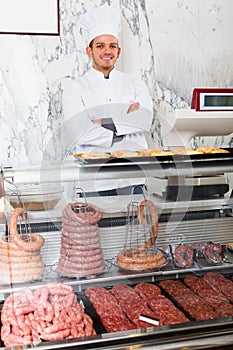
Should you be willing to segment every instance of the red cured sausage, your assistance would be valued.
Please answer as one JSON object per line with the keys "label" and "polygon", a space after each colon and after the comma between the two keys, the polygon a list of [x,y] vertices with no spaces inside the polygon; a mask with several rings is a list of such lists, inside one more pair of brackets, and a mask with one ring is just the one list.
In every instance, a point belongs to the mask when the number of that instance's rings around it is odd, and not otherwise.
{"label": "red cured sausage", "polygon": [[139,207],[138,210],[138,219],[140,224],[144,225],[147,223],[146,222],[143,216],[143,212],[146,205],[147,207],[148,205],[150,213],[151,217],[152,232],[152,236],[150,238],[143,247],[148,248],[153,246],[157,238],[158,234],[158,216],[157,211],[154,204],[151,200],[145,200],[141,202]]}
{"label": "red cured sausage", "polygon": [[149,208],[151,223],[152,232],[149,239],[144,243],[146,244],[139,245],[133,248],[124,249],[118,253],[117,258],[117,264],[119,267],[131,270],[143,270],[156,268],[161,266],[166,263],[166,259],[160,251],[156,252],[150,252],[148,248],[150,248],[154,245],[158,235],[158,215],[155,207],[153,202],[149,200],[143,200],[140,204],[137,212],[139,224],[146,225],[147,223],[144,216],[144,211],[145,207]]}

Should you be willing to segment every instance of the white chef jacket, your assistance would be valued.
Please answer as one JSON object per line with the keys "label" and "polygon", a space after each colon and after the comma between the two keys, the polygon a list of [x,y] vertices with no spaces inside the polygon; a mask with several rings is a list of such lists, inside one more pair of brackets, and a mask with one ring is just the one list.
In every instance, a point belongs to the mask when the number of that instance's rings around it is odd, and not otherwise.
{"label": "white chef jacket", "polygon": [[[63,90],[64,140],[66,147],[70,149],[71,153],[80,153],[94,151],[110,152],[123,149],[132,150],[138,150],[147,148],[145,133],[150,131],[153,116],[152,101],[145,83],[141,80],[135,78],[128,74],[119,71],[114,68],[111,72],[107,80],[102,72],[92,68],[82,76],[77,79],[69,79],[63,86]],[[103,127],[92,123],[91,120],[103,118],[111,118],[116,128],[116,135],[124,137],[120,142],[113,142],[114,132]],[[115,181],[114,186],[112,180],[107,185],[105,180],[102,186],[100,181],[98,185],[98,190],[120,187],[132,184],[132,180],[128,180]],[[138,111],[127,113],[127,110],[132,102],[140,102],[140,107]],[[139,179],[136,183],[143,182]]]}

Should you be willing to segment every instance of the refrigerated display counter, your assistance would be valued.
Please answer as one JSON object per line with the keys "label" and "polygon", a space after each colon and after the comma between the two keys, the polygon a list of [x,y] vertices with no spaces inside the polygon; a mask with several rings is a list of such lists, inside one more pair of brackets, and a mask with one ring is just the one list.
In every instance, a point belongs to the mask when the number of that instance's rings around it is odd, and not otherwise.
{"label": "refrigerated display counter", "polygon": [[[66,203],[65,197],[52,209],[40,211],[28,211],[28,221],[19,220],[17,226],[21,234],[38,233],[43,236],[45,242],[40,252],[46,268],[40,279],[26,282],[1,282],[0,289],[1,308],[10,295],[20,293],[25,286],[35,293],[51,283],[62,283],[72,288],[78,301],[84,308],[85,313],[91,317],[96,334],[53,341],[44,340],[28,345],[22,345],[23,348],[58,349],[72,348],[79,349],[204,349],[232,348],[233,344],[233,333],[232,329],[233,319],[233,253],[229,244],[233,242],[232,195],[231,173],[233,172],[233,160],[231,148],[228,153],[207,155],[184,155],[128,159],[99,160],[82,162],[78,159],[62,164],[52,164],[41,167],[2,168],[2,195],[6,186],[10,185],[16,188],[26,184],[28,186],[40,183],[55,183],[62,186],[74,181],[77,187],[82,187],[82,180],[125,178],[146,178],[149,184],[146,199],[154,203],[158,214],[158,235],[155,242],[156,252],[162,252],[166,262],[156,268],[139,270],[120,268],[117,263],[117,255],[126,246],[130,218],[135,216],[127,210],[129,204],[140,203],[145,199],[142,195],[120,196],[117,201],[106,202],[99,197],[89,197],[87,201],[101,208],[103,215],[98,224],[105,267],[104,271],[96,275],[81,277],[73,276],[67,277],[57,273],[57,268],[61,246],[62,224],[62,211]],[[109,331],[97,311],[91,299],[87,297],[88,290],[97,287],[112,294],[116,287],[129,287],[128,296],[129,301],[131,292],[133,298],[138,287],[150,284],[162,293],[147,301],[151,314],[147,323],[138,323],[127,316],[133,326],[126,330]],[[156,193],[153,186],[153,180],[162,179],[178,188],[186,185],[186,181],[204,177],[211,179],[211,184],[218,180],[219,175],[227,179],[227,191],[222,192],[222,186],[216,186],[217,192],[210,192],[209,196],[190,197],[190,186],[185,189],[186,196],[176,194],[176,198],[169,198],[167,194]],[[180,266],[174,251],[178,247],[192,247],[195,253],[190,266]],[[1,222],[1,236],[8,233],[10,216],[13,209],[7,206]],[[216,292],[212,297],[210,292],[203,291],[206,281],[212,276],[219,280],[212,286]],[[185,321],[174,321],[171,311],[173,307],[185,316]],[[212,260],[196,246],[210,248],[211,252],[217,254]],[[177,294],[170,291],[166,283],[175,285],[175,290],[186,287]],[[180,297],[188,291],[192,292],[187,304]],[[126,314],[127,306],[121,299],[122,310]],[[136,300],[128,309],[137,310]],[[130,232],[132,240],[138,239],[134,232]],[[208,305],[211,310],[207,312],[201,305]],[[229,292],[223,292],[229,284]],[[106,306],[103,302],[100,306],[105,310]],[[152,320],[159,321],[158,325],[153,324]],[[114,313],[110,306],[109,314]],[[1,349],[5,345],[1,340]],[[192,193],[197,186],[192,186]],[[226,285],[220,290],[220,285]]]}

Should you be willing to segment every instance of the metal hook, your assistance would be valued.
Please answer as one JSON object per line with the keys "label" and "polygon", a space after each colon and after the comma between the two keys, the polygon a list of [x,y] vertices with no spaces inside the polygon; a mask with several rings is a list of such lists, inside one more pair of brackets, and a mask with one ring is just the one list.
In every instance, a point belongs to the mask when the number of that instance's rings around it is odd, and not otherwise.
{"label": "metal hook", "polygon": [[75,202],[78,195],[78,198],[84,198],[84,203],[87,204],[87,200],[85,192],[82,188],[74,186],[73,188],[72,201]]}

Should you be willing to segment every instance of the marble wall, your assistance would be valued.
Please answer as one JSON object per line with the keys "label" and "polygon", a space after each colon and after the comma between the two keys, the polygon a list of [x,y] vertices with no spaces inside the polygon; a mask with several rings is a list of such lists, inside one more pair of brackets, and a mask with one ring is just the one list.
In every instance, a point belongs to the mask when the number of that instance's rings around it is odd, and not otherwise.
{"label": "marble wall", "polygon": [[[147,83],[154,101],[154,121],[151,132],[155,147],[164,147],[163,130],[163,120],[172,119],[174,108],[189,108],[193,88],[198,86],[215,87],[233,87],[233,66],[232,23],[233,2],[228,0],[87,0],[60,0],[60,36],[0,34],[0,85],[1,89],[0,100],[0,161],[3,165],[28,164],[37,164],[44,160],[52,161],[58,158],[59,150],[59,127],[62,123],[61,82],[65,77],[75,77],[86,72],[90,63],[85,53],[85,41],[79,26],[79,18],[86,10],[106,3],[120,8],[124,18],[121,38],[122,56],[118,64],[119,68],[141,78]],[[217,145],[231,146],[233,142],[231,136],[224,137],[204,138],[196,138],[191,141],[191,145],[213,143]]]}

